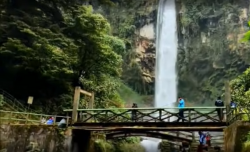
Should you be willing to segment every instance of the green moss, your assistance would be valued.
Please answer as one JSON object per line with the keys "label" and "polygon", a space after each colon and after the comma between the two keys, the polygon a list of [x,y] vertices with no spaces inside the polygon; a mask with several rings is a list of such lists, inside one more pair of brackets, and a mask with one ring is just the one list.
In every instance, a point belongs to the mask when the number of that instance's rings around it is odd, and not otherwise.
{"label": "green moss", "polygon": [[[186,0],[181,2],[181,11],[182,13],[180,17],[181,22],[180,27],[182,31],[180,38],[183,42],[178,55],[178,65],[179,85],[178,87],[179,95],[184,97],[188,101],[196,103],[196,105],[206,104],[207,105],[213,105],[215,98],[223,93],[224,82],[234,78],[246,69],[250,61],[244,56],[248,56],[249,51],[241,51],[243,50],[247,50],[248,45],[239,45],[238,37],[240,33],[239,29],[243,27],[239,21],[240,11],[244,6],[240,6],[240,3],[223,0],[219,2],[215,0],[208,1],[204,0],[197,1],[193,0]],[[228,39],[229,35],[232,39]]]}
{"label": "green moss", "polygon": [[94,142],[94,146],[95,152],[115,152],[115,148],[114,145],[111,145],[113,144],[104,140],[97,140]]}

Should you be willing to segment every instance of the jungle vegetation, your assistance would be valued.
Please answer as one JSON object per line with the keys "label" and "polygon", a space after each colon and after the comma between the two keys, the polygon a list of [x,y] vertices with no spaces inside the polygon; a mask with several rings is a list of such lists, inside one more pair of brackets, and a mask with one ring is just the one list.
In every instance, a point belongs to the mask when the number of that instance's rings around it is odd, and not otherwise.
{"label": "jungle vegetation", "polygon": [[179,96],[185,97],[188,101],[193,102],[197,105],[202,104],[209,105],[213,105],[214,101],[218,96],[222,95],[224,91],[223,89],[225,81],[234,79],[248,68],[250,63],[249,44],[239,42],[248,28],[247,23],[249,16],[246,12],[248,9],[249,3],[241,1],[230,1],[224,0],[220,1],[214,0],[209,1],[203,0],[198,2],[193,0],[187,0],[182,2],[179,16],[180,28],[179,37],[180,45],[178,59],[179,91]]}
{"label": "jungle vegetation", "polygon": [[[42,0],[14,1],[5,0],[0,3],[0,84],[0,88],[10,93],[19,100],[26,104],[28,96],[34,96],[34,102],[30,107],[38,112],[53,114],[58,114],[62,113],[63,109],[71,108],[74,87],[79,85],[83,89],[90,92],[95,92],[95,108],[120,107],[124,106],[124,101],[123,90],[136,94],[127,84],[124,74],[124,70],[125,66],[124,61],[130,52],[129,48],[129,44],[124,37],[114,34],[112,26],[105,17],[92,8],[97,4],[106,7],[116,7],[114,1],[107,0],[89,1],[71,1],[65,0],[61,1],[55,0]],[[138,143],[137,138],[131,138],[133,144],[127,141],[128,139],[121,140],[118,146],[114,147],[115,141],[111,145],[115,151],[120,150],[133,151],[143,149]],[[89,98],[82,98],[82,103],[86,102]],[[81,104],[82,108],[86,108],[85,104]],[[104,147],[104,152],[109,148]],[[107,145],[109,143],[103,142]]]}
{"label": "jungle vegetation", "polygon": [[[128,94],[133,94],[133,99],[140,101],[152,101],[154,92],[154,80],[144,76],[146,64],[138,61],[138,55],[135,50],[136,42],[140,38],[138,30],[146,24],[156,24],[157,0],[143,1],[135,1],[105,0],[76,2],[60,1],[49,2],[45,0],[37,2],[32,0],[28,5],[21,2],[9,1],[5,0],[0,5],[1,9],[0,52],[0,85],[2,89],[6,90],[25,103],[28,96],[35,96],[32,108],[37,107],[44,111],[60,111],[64,108],[71,106],[73,87],[77,85],[88,91],[94,91],[96,95],[96,107],[116,107],[123,106],[125,100],[132,100],[127,98]],[[179,95],[185,98],[188,102],[211,105],[213,100],[223,92],[224,81],[233,79],[249,67],[249,43],[239,43],[238,37],[245,33],[247,26],[247,20],[248,14],[242,16],[242,10],[246,9],[247,5],[236,1],[207,1],[203,0],[194,3],[194,0],[187,0],[179,4],[180,12],[178,17],[179,31],[178,75]],[[87,5],[81,5],[91,3],[94,9]],[[83,101],[89,100],[85,97]]]}
{"label": "jungle vegetation", "polygon": [[[74,86],[80,85],[85,90],[95,93],[95,107],[100,108],[124,106],[124,102],[130,99],[125,97],[132,93],[137,100],[147,100],[148,95],[154,95],[154,80],[149,80],[143,73],[145,69],[145,63],[137,62],[138,55],[135,51],[136,41],[141,38],[137,31],[146,24],[156,23],[156,0],[139,1],[125,0],[92,0],[88,1],[50,0],[29,0],[25,1],[3,0],[0,5],[0,87],[10,93],[25,104],[28,96],[34,96],[34,104],[30,107],[48,114],[59,113],[63,109],[71,107]],[[222,94],[225,80],[232,80],[231,85],[233,98],[239,102],[248,105],[249,93],[249,65],[250,61],[249,44],[249,32],[244,36],[245,43],[239,43],[239,38],[247,29],[248,14],[244,18],[241,11],[249,6],[238,1],[216,0],[187,0],[180,2],[179,24],[179,53],[178,57],[179,95],[183,97],[188,101],[200,104],[211,104],[217,96]],[[85,102],[87,98],[81,100]]]}
{"label": "jungle vegetation", "polygon": [[[64,108],[71,106],[71,101],[74,86],[79,85],[85,90],[90,91],[94,91],[96,95],[95,104],[96,107],[121,106],[121,99],[117,90],[122,82],[120,79],[122,72],[123,55],[126,51],[124,40],[112,35],[110,23],[102,15],[93,12],[92,7],[66,1],[40,1],[30,0],[29,3],[18,1],[6,1],[0,2],[1,11],[0,18],[1,22],[0,37],[0,85],[2,89],[6,90],[22,101],[26,101],[28,96],[34,96],[34,103],[33,107],[38,107],[45,112],[60,111]],[[107,5],[111,5],[109,1],[100,1]]]}

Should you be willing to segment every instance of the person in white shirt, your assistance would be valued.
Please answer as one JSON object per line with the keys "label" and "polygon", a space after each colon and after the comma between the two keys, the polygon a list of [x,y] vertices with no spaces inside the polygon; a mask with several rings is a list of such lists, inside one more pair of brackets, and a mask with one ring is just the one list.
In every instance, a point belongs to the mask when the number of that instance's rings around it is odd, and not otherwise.
{"label": "person in white shirt", "polygon": [[43,117],[41,120],[41,124],[46,124],[46,119]]}
{"label": "person in white shirt", "polygon": [[58,127],[61,128],[65,128],[66,126],[66,120],[64,118],[62,119],[61,120],[58,124]]}

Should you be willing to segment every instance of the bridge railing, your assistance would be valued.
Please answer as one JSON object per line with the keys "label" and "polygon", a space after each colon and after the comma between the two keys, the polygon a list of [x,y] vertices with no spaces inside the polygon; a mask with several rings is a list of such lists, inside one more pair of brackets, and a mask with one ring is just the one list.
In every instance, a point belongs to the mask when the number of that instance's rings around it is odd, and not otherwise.
{"label": "bridge railing", "polygon": [[230,124],[238,120],[243,121],[249,121],[250,119],[250,113],[248,111],[244,110],[245,108],[246,107],[238,106],[236,108],[232,108],[229,106],[226,107],[227,111],[227,120],[228,124]]}
{"label": "bridge railing", "polygon": [[30,113],[22,112],[18,112],[8,111],[0,110],[0,124],[24,124],[41,125],[46,123],[42,121],[43,119],[47,121],[49,117],[50,118],[53,117],[54,119],[53,125],[57,125],[60,120],[64,118],[66,121],[66,125],[67,127],[70,122],[70,120],[71,118],[67,116],[49,115],[43,114]]}
{"label": "bridge railing", "polygon": [[[112,108],[113,109],[78,109],[77,112],[78,115],[77,122],[90,123],[96,123],[100,122],[104,123],[113,122],[171,122],[181,118],[179,115],[179,109],[177,108],[120,108],[116,109]],[[187,107],[182,109],[184,112],[184,122],[221,122],[218,116],[217,110],[215,110],[219,108],[213,107]],[[218,109],[221,109],[225,114],[226,112],[226,107],[222,107]],[[72,113],[72,109],[68,109],[63,111],[66,111],[64,112]]]}
{"label": "bridge railing", "polygon": [[7,92],[1,89],[0,90],[0,95],[4,96],[3,97],[3,102],[5,102],[14,108],[19,111],[26,112],[28,111],[33,112],[30,108],[29,110],[28,107],[23,104],[18,100],[10,94]]}

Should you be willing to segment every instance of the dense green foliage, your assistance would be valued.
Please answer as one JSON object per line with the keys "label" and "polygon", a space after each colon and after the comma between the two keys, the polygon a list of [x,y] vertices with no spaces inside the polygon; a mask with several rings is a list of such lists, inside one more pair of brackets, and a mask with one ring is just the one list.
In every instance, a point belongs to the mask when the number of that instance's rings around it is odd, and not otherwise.
{"label": "dense green foliage", "polygon": [[122,40],[109,34],[111,31],[110,25],[106,19],[100,14],[94,13],[90,6],[82,6],[73,3],[67,4],[63,2],[51,1],[36,1],[31,0],[29,3],[25,2],[7,1],[1,3],[0,26],[0,69],[1,73],[0,78],[0,86],[18,98],[25,101],[28,96],[34,96],[34,105],[41,105],[42,110],[49,111],[55,111],[71,106],[73,86],[80,85],[87,91],[94,91],[96,96],[95,103],[95,107],[105,107],[107,100],[119,102],[120,98],[117,89],[119,86],[119,78],[122,72],[122,55],[125,51],[125,46]]}
{"label": "dense green foliage", "polygon": [[[217,96],[223,94],[224,81],[232,79],[247,69],[250,62],[250,58],[249,45],[245,43],[240,45],[239,39],[246,30],[246,26],[248,14],[244,14],[241,9],[248,9],[248,5],[244,2],[222,0],[224,1],[218,1],[214,0],[210,1],[202,0],[198,2],[191,0],[181,1],[179,8],[181,12],[178,19],[179,27],[179,42],[178,67],[178,78],[179,76],[178,86],[179,96],[185,97],[186,101],[197,103],[194,105],[203,104],[212,105]],[[148,66],[145,62],[141,62],[140,55],[135,51],[136,41],[142,41],[138,31],[142,27],[150,23],[156,24],[156,1],[135,1],[132,3],[118,3],[112,10],[105,7],[98,7],[97,11],[105,15],[113,27],[112,32],[116,35],[124,39],[128,50],[125,54],[124,61],[122,78],[127,84],[139,93],[144,94],[154,94],[154,80],[150,80],[142,74],[150,68],[155,68]],[[155,47],[151,50],[147,50],[154,53]]]}
{"label": "dense green foliage", "polygon": [[[104,16],[93,10],[91,5],[81,5],[84,3],[76,3],[76,1],[52,1],[44,0],[40,1],[30,0],[28,2],[16,1],[4,1],[0,3],[1,10],[0,15],[0,69],[1,73],[0,78],[0,88],[4,89],[20,100],[25,104],[28,96],[34,96],[34,101],[31,107],[40,110],[44,113],[61,113],[64,108],[71,108],[74,87],[80,85],[84,90],[95,93],[95,108],[117,107],[124,106],[123,101],[128,100],[127,95],[123,90],[128,90],[129,94],[133,93],[135,97],[140,99],[140,96],[127,86],[124,75],[125,63],[123,64],[131,50],[132,46],[125,37],[114,32],[114,28]],[[141,146],[137,145],[138,141],[132,145],[125,139],[120,141],[115,148],[115,150],[134,151],[143,150]],[[95,7],[95,3],[101,2],[103,7],[118,7],[108,0],[100,0],[98,1],[91,1]],[[89,98],[82,98],[81,103],[79,108],[86,108],[86,102]],[[134,71],[139,69],[135,67]]]}
{"label": "dense green foliage", "polygon": [[210,0],[211,1],[201,0],[198,2],[194,0],[186,0],[181,3],[180,28],[180,52],[178,58],[179,89],[179,94],[189,101],[199,104],[204,103],[208,105],[212,105],[217,96],[222,95],[225,80],[229,80],[235,77],[247,69],[250,62],[249,45],[247,44],[240,44],[238,38],[243,37],[241,36],[246,30],[247,16],[245,17],[241,9],[248,9],[248,5],[242,2],[242,6],[240,2],[223,0],[224,1]]}
{"label": "dense green foliage", "polygon": [[250,110],[250,105],[249,101],[250,95],[250,68],[249,68],[242,74],[236,78],[231,81],[231,93],[232,99],[238,103],[238,105],[240,105],[249,110]]}
{"label": "dense green foliage", "polygon": [[104,15],[109,21],[112,26],[112,33],[117,36],[123,39],[126,45],[127,51],[123,55],[123,65],[122,80],[134,90],[140,94],[154,94],[154,84],[153,80],[149,77],[145,76],[144,73],[148,73],[150,71],[154,71],[154,65],[148,65],[147,61],[145,61],[138,56],[140,56],[136,50],[137,45],[136,42],[140,42],[141,38],[139,31],[139,27],[140,28],[147,24],[152,22],[156,23],[156,18],[157,0],[148,0],[132,1],[128,0],[124,1],[120,0],[117,0],[115,4],[112,8],[105,6],[101,6],[97,7],[96,11]]}
{"label": "dense green foliage", "polygon": [[[250,68],[249,68],[240,75],[234,79],[230,81],[231,92],[232,100],[236,102],[237,102],[238,106],[245,109],[244,110],[250,111],[250,104],[249,100],[250,96]],[[242,42],[245,42],[247,46],[248,43],[249,45],[250,39],[250,29],[249,31],[245,33],[244,37],[242,38]],[[250,26],[250,22],[248,22],[249,28]]]}

